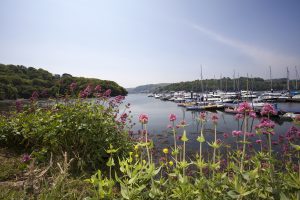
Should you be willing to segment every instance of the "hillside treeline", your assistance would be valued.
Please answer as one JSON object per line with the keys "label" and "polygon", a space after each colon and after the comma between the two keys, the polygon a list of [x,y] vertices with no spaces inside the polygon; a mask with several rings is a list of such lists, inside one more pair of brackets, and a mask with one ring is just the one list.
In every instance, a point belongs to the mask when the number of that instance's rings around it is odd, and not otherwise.
{"label": "hillside treeline", "polygon": [[[157,88],[157,92],[168,91],[183,91],[181,90],[190,91],[201,92],[218,90],[231,91],[247,90],[262,91],[271,91],[271,80],[265,80],[261,78],[253,78],[241,77],[237,79],[226,78],[218,79],[209,79],[203,80],[199,80],[184,82],[170,84],[164,87]],[[287,81],[286,77],[281,79],[272,79],[272,89],[275,91],[282,91],[287,90]],[[299,89],[299,86],[296,86],[296,81],[292,80],[289,84],[291,90]]]}
{"label": "hillside treeline", "polygon": [[23,98],[27,99],[31,97],[32,93],[36,91],[39,95],[40,99],[41,98],[57,97],[61,95],[70,94],[70,86],[73,82],[73,88],[72,94],[76,94],[85,89],[89,84],[92,88],[97,86],[97,85],[101,86],[101,90],[104,91],[111,88],[111,96],[122,95],[126,95],[127,91],[122,87],[113,81],[96,79],[92,78],[76,77],[66,73],[61,75],[55,74],[55,75],[41,68],[37,69],[32,67],[27,67],[20,65],[8,65],[0,64],[0,100],[8,99],[12,99]]}

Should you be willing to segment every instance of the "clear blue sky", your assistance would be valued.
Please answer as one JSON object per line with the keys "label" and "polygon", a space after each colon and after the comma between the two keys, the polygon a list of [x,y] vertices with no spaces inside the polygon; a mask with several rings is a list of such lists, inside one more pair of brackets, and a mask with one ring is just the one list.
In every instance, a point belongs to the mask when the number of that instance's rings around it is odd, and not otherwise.
{"label": "clear blue sky", "polygon": [[9,64],[19,64],[47,69],[53,73],[69,73],[76,76],[92,77],[113,80],[125,87],[130,87],[149,83],[172,82],[200,79],[200,65],[202,64],[204,78],[220,77],[220,75],[232,77],[234,70],[242,76],[250,75],[268,78],[268,65],[272,66],[273,77],[286,77],[286,67],[290,66],[291,78],[295,76],[294,67],[298,66],[300,72],[300,0],[282,0],[180,0],[108,0],[104,1],[98,0],[93,1],[83,0],[0,0],[0,63]]}

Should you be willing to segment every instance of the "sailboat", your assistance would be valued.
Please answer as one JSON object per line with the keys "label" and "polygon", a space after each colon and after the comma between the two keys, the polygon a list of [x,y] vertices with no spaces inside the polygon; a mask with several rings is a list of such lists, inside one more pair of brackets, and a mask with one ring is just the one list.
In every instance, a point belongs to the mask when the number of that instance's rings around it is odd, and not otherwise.
{"label": "sailboat", "polygon": [[278,100],[278,99],[282,94],[283,93],[273,92],[272,76],[272,73],[271,66],[269,66],[270,74],[270,80],[271,88],[270,92],[266,92],[262,94],[259,98],[260,100],[265,101],[274,101]]}

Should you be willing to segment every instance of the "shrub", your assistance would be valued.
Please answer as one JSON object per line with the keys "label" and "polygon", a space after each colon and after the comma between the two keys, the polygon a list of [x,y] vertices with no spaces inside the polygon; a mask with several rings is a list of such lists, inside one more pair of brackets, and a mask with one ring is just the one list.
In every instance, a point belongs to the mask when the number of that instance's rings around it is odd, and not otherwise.
{"label": "shrub", "polygon": [[6,115],[2,115],[0,119],[0,141],[3,146],[23,149],[21,151],[32,152],[32,155],[41,160],[51,153],[58,155],[65,151],[71,157],[75,158],[75,168],[80,169],[94,169],[102,165],[108,156],[105,150],[111,144],[119,149],[117,156],[122,155],[131,146],[128,134],[128,120],[130,120],[127,114],[119,115],[119,107],[124,97],[109,98],[98,94],[99,98],[91,100],[85,99],[80,99],[69,101],[50,102],[43,106],[37,106],[37,102],[33,98],[31,104],[21,112],[21,105],[17,105],[17,111]]}

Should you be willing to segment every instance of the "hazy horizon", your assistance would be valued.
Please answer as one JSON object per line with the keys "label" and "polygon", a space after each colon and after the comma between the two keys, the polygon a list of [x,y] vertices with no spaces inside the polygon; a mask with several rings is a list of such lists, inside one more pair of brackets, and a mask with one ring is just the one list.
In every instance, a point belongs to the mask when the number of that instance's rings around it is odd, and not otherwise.
{"label": "hazy horizon", "polygon": [[272,78],[286,78],[286,67],[289,67],[291,79],[295,79],[295,65],[300,69],[300,22],[300,1],[294,0],[285,1],[275,0],[268,0],[264,1],[256,0],[240,1],[236,0],[220,1],[204,1],[155,0],[151,1],[141,0],[117,1],[47,0],[43,1],[33,0],[24,1],[18,0],[2,0],[0,4],[0,22],[2,29],[0,33],[0,63],[20,65],[45,69],[54,74],[68,73],[77,76],[105,79],[114,81],[127,88],[148,84],[163,83],[170,83],[200,79],[201,64],[203,68],[203,78],[207,79],[223,77],[232,77],[235,70],[235,77],[247,75],[269,79],[269,66],[272,66]]}

